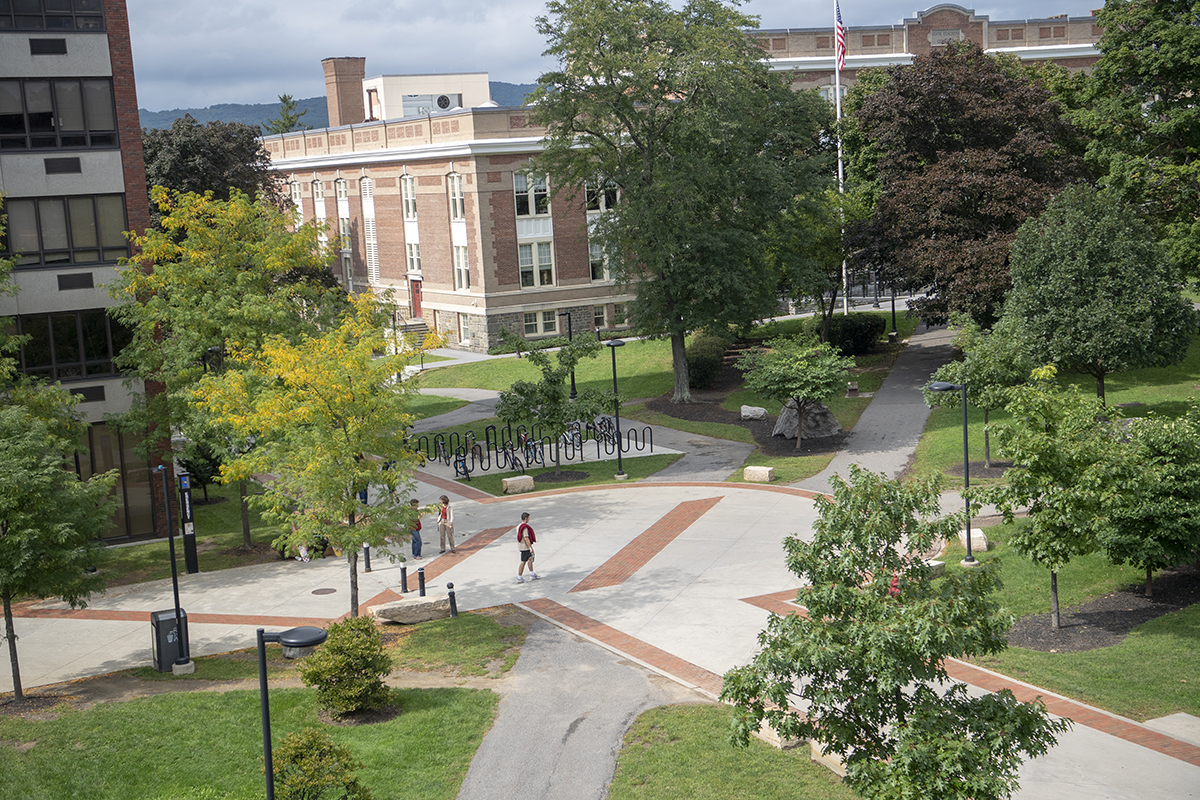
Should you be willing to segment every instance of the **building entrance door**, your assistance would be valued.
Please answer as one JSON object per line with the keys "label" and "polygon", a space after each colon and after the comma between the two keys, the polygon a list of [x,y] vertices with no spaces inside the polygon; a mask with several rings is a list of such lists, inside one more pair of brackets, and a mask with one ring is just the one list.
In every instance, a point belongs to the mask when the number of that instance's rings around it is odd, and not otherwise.
{"label": "building entrance door", "polygon": [[411,315],[414,319],[422,317],[422,281],[418,280],[410,279]]}

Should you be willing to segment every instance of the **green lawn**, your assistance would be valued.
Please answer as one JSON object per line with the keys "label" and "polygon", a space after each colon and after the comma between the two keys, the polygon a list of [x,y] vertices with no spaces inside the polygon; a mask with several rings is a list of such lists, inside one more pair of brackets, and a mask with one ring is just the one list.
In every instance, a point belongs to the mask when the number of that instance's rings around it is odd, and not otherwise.
{"label": "green lawn", "polygon": [[[1120,645],[1079,653],[1047,653],[1011,647],[997,656],[978,659],[979,664],[1032,684],[1140,721],[1179,712],[1200,715],[1200,678],[1196,678],[1196,642],[1200,637],[1200,604],[1139,626]],[[1006,525],[987,528],[990,549],[975,556],[981,561],[999,561],[1003,586],[996,596],[999,603],[1018,617],[1049,612],[1049,571],[1010,550],[1006,544],[1014,526]],[[1110,565],[1101,553],[1076,558],[1058,572],[1059,603],[1064,609],[1144,581],[1140,569]],[[958,563],[965,553],[956,541],[944,557],[950,570],[962,569]]]}
{"label": "green lawn", "polygon": [[756,800],[763,797],[773,800],[851,800],[855,794],[827,769],[811,762],[808,746],[784,752],[754,738],[746,748],[736,748],[728,742],[730,707],[709,705],[685,705],[654,708],[640,714],[625,737],[609,793],[610,800]]}
{"label": "green lawn", "polygon": [[468,401],[456,398],[424,394],[412,394],[409,399],[409,413],[418,419],[424,419],[451,412],[468,404]]}
{"label": "green lawn", "polygon": [[437,670],[453,668],[463,675],[499,677],[510,670],[516,662],[526,637],[524,629],[520,625],[500,626],[494,619],[478,614],[470,613],[451,619],[437,620],[405,628],[406,635],[393,653],[393,663],[400,668],[419,671]]}
{"label": "green lawn", "polygon": [[[544,490],[616,483],[617,461],[613,459],[602,461],[569,462],[563,465],[563,471],[583,471],[589,473],[589,477],[576,481],[536,484],[536,490]],[[681,458],[682,454],[674,453],[632,457],[623,457],[622,464],[630,482],[636,482],[660,471]],[[469,484],[460,478],[459,482],[481,491],[497,496],[502,495],[502,479],[514,476],[510,472],[501,474],[480,473],[472,476]],[[528,469],[525,474],[533,476],[554,472],[554,466]]]}

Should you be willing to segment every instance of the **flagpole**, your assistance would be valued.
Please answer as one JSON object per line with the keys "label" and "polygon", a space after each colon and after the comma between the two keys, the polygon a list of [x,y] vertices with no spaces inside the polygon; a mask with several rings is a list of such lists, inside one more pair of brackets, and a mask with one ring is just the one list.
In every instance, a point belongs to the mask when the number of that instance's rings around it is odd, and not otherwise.
{"label": "flagpole", "polygon": [[[841,106],[840,73],[844,62],[845,46],[845,37],[838,0],[835,0],[835,100],[837,135],[837,156],[838,186],[839,196],[844,197],[844,175],[841,124],[842,113]],[[848,296],[849,292],[849,283],[847,265],[843,258],[842,266],[843,312],[845,316],[849,314]],[[839,208],[839,213],[843,221],[842,234],[844,239],[844,209]]]}

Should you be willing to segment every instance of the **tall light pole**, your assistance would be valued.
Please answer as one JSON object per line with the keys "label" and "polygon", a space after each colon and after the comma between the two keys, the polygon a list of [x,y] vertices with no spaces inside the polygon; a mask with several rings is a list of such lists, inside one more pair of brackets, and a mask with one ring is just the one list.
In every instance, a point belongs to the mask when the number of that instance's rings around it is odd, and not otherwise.
{"label": "tall light pole", "polygon": [[964,499],[966,506],[965,538],[966,546],[966,558],[960,563],[964,566],[975,567],[978,563],[972,554],[971,531],[971,515],[970,502],[966,492],[969,488],[969,460],[968,437],[967,400],[967,384],[954,384],[941,381],[931,383],[928,387],[930,391],[937,392],[956,391],[961,390],[961,398],[963,413],[963,441],[964,463]]}
{"label": "tall light pole", "polygon": [[188,639],[183,626],[179,594],[175,547],[174,542],[174,531],[171,520],[170,496],[165,465],[161,464],[155,468],[161,473],[164,500],[168,531],[169,557],[170,557],[176,629],[179,638],[177,655],[173,667],[173,672],[181,673],[189,673],[194,671],[194,667],[189,668],[190,650]]}
{"label": "tall light pole", "polygon": [[617,393],[616,348],[624,346],[625,342],[619,339],[614,339],[604,343],[611,349],[612,359],[615,429],[617,453],[618,471],[614,478],[625,481],[628,477],[623,470],[620,427],[619,406],[620,402]]}
{"label": "tall light pole", "polygon": [[[569,342],[573,341],[572,324],[572,319],[569,311],[558,312],[557,316],[566,318],[568,333],[568,338]],[[573,400],[577,398],[576,380],[574,367],[570,370],[571,386],[569,395],[569,399]]]}
{"label": "tall light pole", "polygon": [[266,800],[274,800],[275,795],[274,788],[272,746],[270,724],[269,700],[266,665],[265,644],[269,642],[279,642],[286,648],[311,648],[323,643],[329,635],[325,629],[309,626],[303,626],[280,632],[265,633],[264,629],[257,629],[257,643],[264,752],[264,760],[266,779]]}

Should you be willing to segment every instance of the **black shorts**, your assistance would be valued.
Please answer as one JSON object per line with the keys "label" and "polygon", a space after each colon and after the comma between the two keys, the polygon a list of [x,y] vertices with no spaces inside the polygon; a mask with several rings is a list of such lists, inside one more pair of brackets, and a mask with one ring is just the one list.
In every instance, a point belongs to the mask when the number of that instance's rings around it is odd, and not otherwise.
{"label": "black shorts", "polygon": [[533,555],[533,550],[521,550],[521,561],[526,562],[532,559]]}

